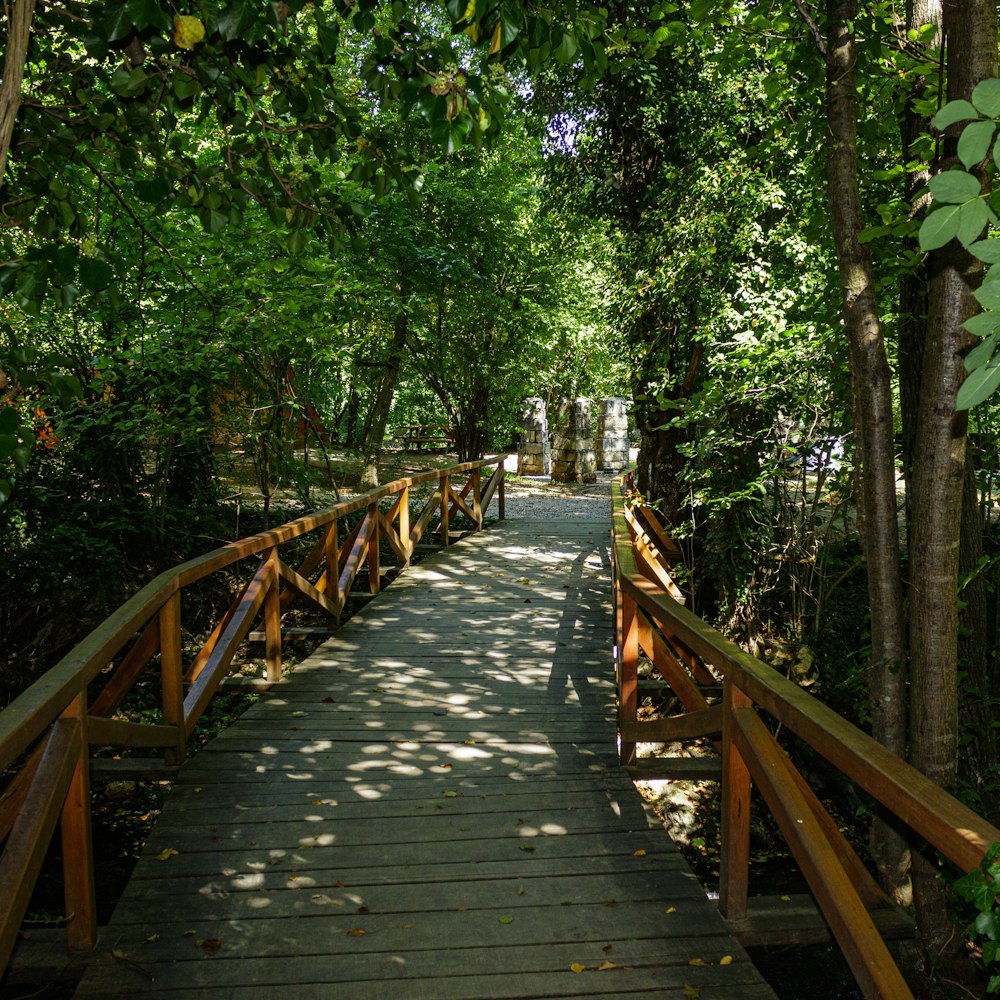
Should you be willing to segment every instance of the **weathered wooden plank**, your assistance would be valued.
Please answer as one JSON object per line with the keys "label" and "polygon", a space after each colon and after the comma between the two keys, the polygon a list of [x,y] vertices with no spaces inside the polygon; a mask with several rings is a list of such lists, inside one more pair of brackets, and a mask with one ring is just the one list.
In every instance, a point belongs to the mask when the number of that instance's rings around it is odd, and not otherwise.
{"label": "weathered wooden plank", "polygon": [[358,614],[327,645],[275,686],[234,726],[184,767],[106,936],[120,956],[89,969],[78,994],[81,998],[160,995],[182,998],[324,997],[424,997],[678,996],[697,988],[704,999],[774,1000],[615,759],[613,671],[604,524],[553,525],[476,535],[421,563]]}
{"label": "weathered wooden plank", "polygon": [[[528,872],[565,860],[575,860],[578,870],[588,870],[593,858],[634,857],[637,850],[647,851],[643,857],[651,871],[663,866],[676,867],[679,855],[673,844],[665,840],[661,830],[650,829],[645,831],[633,831],[626,842],[617,832],[602,831],[576,834],[572,837],[541,837],[524,840],[516,838],[477,839],[449,844],[445,855],[439,843],[407,843],[405,856],[382,845],[375,849],[366,844],[341,845],[329,850],[301,849],[290,845],[273,849],[258,845],[248,845],[239,850],[194,852],[171,855],[161,862],[158,855],[150,852],[147,860],[138,866],[132,878],[133,884],[169,878],[174,871],[181,877],[196,875],[213,878],[230,873],[259,874],[263,872],[305,873],[334,872],[338,878],[347,873],[391,871],[403,882],[413,873],[439,866],[444,879],[453,865],[468,867],[471,874],[481,864],[494,864]],[[157,845],[161,851],[169,848],[169,836],[164,835]]]}
{"label": "weathered wooden plank", "polygon": [[[620,995],[712,996],[715,989],[729,991],[721,995],[747,997],[762,996],[751,992],[759,982],[747,961],[719,964],[724,955],[715,947],[698,956],[706,965],[692,968],[680,955],[673,961],[652,962],[638,950],[618,941],[602,945],[595,942],[525,948],[466,949],[464,974],[446,978],[441,975],[442,952],[408,953],[405,957],[381,952],[371,956],[343,956],[317,970],[315,959],[289,959],[283,964],[285,979],[277,963],[251,958],[235,960],[222,957],[221,951],[209,961],[188,962],[182,967],[160,963],[142,967],[158,982],[179,991],[185,990],[184,978],[194,979],[183,996],[208,997],[210,989],[222,990],[211,996],[268,997],[266,990],[280,988],[282,996],[330,998],[331,985],[338,988],[337,996],[382,997],[403,993],[409,999],[476,996],[514,998],[609,996],[608,990],[625,991]],[[122,983],[123,972],[109,968],[105,986],[108,996],[121,996],[123,985],[135,990],[143,979],[137,969]],[[575,963],[584,967],[580,974],[572,970]],[[650,950],[649,940],[640,943]],[[288,982],[304,984],[290,988]]]}

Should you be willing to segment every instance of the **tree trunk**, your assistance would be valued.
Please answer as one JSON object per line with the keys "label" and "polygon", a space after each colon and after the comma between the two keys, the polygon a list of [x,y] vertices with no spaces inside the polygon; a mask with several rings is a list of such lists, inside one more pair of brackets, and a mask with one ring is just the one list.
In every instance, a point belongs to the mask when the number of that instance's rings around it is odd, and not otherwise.
{"label": "tree trunk", "polygon": [[0,189],[4,186],[5,172],[9,149],[22,98],[21,89],[30,40],[30,32],[35,6],[35,0],[15,0],[10,6],[4,5],[8,16],[7,44],[5,50],[2,82],[0,82]]}
{"label": "tree trunk", "polygon": [[[842,313],[848,341],[855,401],[857,454],[861,464],[861,482],[864,523],[861,540],[867,566],[871,625],[870,699],[873,735],[896,754],[905,755],[906,743],[904,626],[897,513],[891,381],[868,248],[858,240],[863,228],[856,151],[856,45],[852,27],[856,14],[855,0],[828,0],[826,55],[828,137],[827,176],[832,225],[842,292]],[[876,862],[888,891],[901,894],[905,847],[901,837],[882,824],[873,835]]]}
{"label": "tree trunk", "polygon": [[[967,412],[955,412],[955,396],[965,376],[963,357],[971,339],[960,325],[979,309],[973,294],[982,277],[982,266],[954,240],[929,258],[928,321],[916,430],[911,558],[910,635],[911,663],[911,763],[944,787],[955,786],[958,745],[957,712],[958,576],[967,425]],[[945,4],[944,25],[947,48],[947,99],[969,99],[975,84],[997,73],[997,17],[995,4],[982,0],[965,0],[960,4]],[[922,853],[914,858],[914,893],[918,926],[930,961],[950,957],[960,944],[948,919],[946,903],[934,856]]]}
{"label": "tree trunk", "polygon": [[394,331],[376,399],[369,417],[360,483],[361,489],[371,489],[379,486],[378,465],[384,444],[385,431],[393,400],[408,332],[408,321],[406,311],[401,309],[394,322]]}

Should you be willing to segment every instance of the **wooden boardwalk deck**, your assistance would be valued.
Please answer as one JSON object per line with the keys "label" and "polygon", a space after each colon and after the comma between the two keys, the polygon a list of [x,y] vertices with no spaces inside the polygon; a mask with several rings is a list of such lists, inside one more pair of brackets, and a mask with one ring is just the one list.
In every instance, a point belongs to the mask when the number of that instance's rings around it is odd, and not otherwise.
{"label": "wooden boardwalk deck", "polygon": [[285,1000],[384,998],[672,997],[759,1000],[773,996],[616,762],[607,525],[597,521],[520,521],[480,533],[412,568],[184,768],[101,944],[106,956],[89,967],[77,997],[278,998]]}

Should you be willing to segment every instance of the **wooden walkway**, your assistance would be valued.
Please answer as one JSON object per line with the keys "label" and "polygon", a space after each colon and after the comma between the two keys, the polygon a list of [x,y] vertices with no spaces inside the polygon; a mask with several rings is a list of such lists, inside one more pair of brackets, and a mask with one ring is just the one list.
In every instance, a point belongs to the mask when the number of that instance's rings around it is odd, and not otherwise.
{"label": "wooden walkway", "polygon": [[76,995],[83,998],[166,996],[191,1000],[306,1000],[589,997],[774,998],[616,762],[608,526],[603,521],[524,521],[482,532],[415,566],[183,768],[101,945],[105,956],[90,967]]}

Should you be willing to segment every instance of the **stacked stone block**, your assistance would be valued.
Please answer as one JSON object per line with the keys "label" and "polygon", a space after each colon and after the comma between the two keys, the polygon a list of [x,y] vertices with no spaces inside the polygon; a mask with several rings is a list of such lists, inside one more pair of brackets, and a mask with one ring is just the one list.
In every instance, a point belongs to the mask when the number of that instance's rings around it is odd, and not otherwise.
{"label": "stacked stone block", "polygon": [[627,407],[627,400],[623,398],[609,397],[601,399],[601,411],[598,419],[596,445],[596,460],[598,469],[605,472],[617,473],[627,468],[629,461],[629,449]]}
{"label": "stacked stone block", "polygon": [[597,468],[590,410],[590,400],[583,398],[561,401],[552,455],[552,477],[553,481],[586,483],[595,482]]}
{"label": "stacked stone block", "polygon": [[518,449],[518,473],[525,475],[548,475],[550,471],[551,457],[548,426],[545,401],[541,398],[532,397],[525,400],[522,415],[522,431]]}

